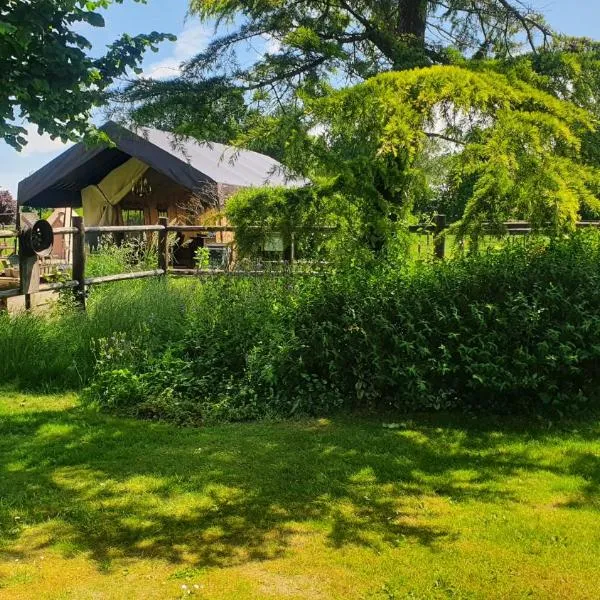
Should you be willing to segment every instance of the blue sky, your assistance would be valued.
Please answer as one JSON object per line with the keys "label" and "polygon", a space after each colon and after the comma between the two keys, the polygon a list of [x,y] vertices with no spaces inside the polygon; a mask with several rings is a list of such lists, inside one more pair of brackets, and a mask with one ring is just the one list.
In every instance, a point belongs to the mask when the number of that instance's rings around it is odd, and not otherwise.
{"label": "blue sky", "polygon": [[[106,28],[88,28],[84,33],[92,43],[98,55],[103,54],[103,48],[124,33],[136,34],[155,31],[178,34],[178,43],[163,43],[159,53],[148,52],[143,66],[146,72],[165,77],[175,72],[178,64],[203,49],[213,32],[211,28],[203,27],[196,18],[186,18],[188,0],[149,0],[146,5],[136,3],[131,0],[125,0],[125,4],[112,6],[105,14]],[[0,140],[0,188],[8,188],[16,199],[18,182],[42,166],[66,148],[58,141],[53,141],[47,136],[38,137],[35,127],[31,127],[28,145],[20,154]]]}
{"label": "blue sky", "polygon": [[[144,63],[145,72],[157,77],[167,77],[176,72],[179,64],[203,49],[214,32],[212,28],[201,24],[196,17],[187,17],[187,0],[151,0],[145,5],[126,0],[124,4],[112,6],[106,14],[106,27],[102,29],[90,29],[86,34],[100,55],[103,47],[123,33],[137,34],[155,30],[178,34],[178,42],[163,44],[159,53],[148,53]],[[0,188],[8,188],[16,198],[18,182],[59,154],[65,147],[59,142],[54,142],[45,136],[40,137],[31,127],[30,144],[20,154],[0,140]],[[600,0],[532,0],[532,4],[544,12],[554,28],[571,35],[586,36],[600,39]]]}

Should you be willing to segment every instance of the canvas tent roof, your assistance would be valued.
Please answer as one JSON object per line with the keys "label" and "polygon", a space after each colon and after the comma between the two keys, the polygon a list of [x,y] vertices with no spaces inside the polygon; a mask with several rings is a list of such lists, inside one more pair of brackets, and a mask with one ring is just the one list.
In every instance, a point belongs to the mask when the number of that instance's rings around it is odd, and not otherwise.
{"label": "canvas tent roof", "polygon": [[296,187],[305,183],[301,180],[290,179],[284,174],[281,164],[269,157],[255,152],[240,150],[217,143],[202,143],[190,138],[175,139],[173,135],[156,129],[141,129],[134,132],[110,121],[100,128],[108,134],[115,146],[90,146],[80,143],[72,147],[30,176],[19,183],[18,196],[19,205],[42,207],[81,206],[81,190],[90,185],[96,185],[112,171],[134,157],[186,188],[194,191],[209,183],[218,183],[241,187],[278,186]]}

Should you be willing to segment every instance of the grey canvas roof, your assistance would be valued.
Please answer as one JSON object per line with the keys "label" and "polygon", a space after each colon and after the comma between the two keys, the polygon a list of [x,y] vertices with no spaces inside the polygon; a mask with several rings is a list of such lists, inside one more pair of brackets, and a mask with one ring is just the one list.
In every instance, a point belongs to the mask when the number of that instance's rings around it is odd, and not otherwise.
{"label": "grey canvas roof", "polygon": [[175,139],[172,134],[154,129],[130,130],[110,121],[100,128],[108,134],[115,146],[90,146],[80,143],[70,148],[33,174],[19,183],[18,196],[19,205],[42,207],[81,206],[81,189],[99,183],[110,172],[131,158],[135,157],[182,186],[193,191],[208,183],[218,183],[241,187],[278,186],[296,187],[306,184],[303,180],[289,178],[284,172],[281,164],[272,158],[252,151],[242,150],[216,143],[199,142],[190,138]]}

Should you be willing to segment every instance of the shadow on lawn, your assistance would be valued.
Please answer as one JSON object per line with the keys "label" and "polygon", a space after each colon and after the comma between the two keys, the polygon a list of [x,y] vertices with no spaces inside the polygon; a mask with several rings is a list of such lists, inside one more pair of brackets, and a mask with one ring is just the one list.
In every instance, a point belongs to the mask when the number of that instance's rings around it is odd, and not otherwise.
{"label": "shadow on lawn", "polygon": [[45,527],[46,535],[39,545],[66,543],[76,551],[88,551],[100,565],[109,564],[111,556],[154,556],[175,562],[192,561],[200,567],[274,558],[283,554],[301,525],[324,521],[332,546],[399,544],[408,539],[427,546],[454,540],[453,533],[431,525],[423,499],[437,496],[457,502],[476,499],[491,502],[513,501],[502,480],[522,469],[586,475],[590,494],[600,486],[598,458],[574,457],[568,466],[541,464],[524,451],[503,451],[509,441],[543,438],[547,434],[499,433],[493,429],[428,425],[392,430],[364,421],[355,426],[347,422],[269,425],[237,425],[195,430],[109,418],[76,409],[58,412],[35,412],[8,416],[0,421],[0,542],[19,538],[24,524]]}

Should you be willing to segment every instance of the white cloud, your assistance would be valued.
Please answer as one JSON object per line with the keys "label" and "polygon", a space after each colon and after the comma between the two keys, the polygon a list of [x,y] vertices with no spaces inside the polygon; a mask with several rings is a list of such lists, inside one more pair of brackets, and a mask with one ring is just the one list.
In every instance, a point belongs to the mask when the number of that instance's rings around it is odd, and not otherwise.
{"label": "white cloud", "polygon": [[60,139],[52,140],[48,134],[41,135],[37,134],[37,126],[33,124],[23,124],[26,132],[28,143],[22,151],[18,152],[4,142],[0,142],[0,164],[2,168],[0,172],[0,188],[9,190],[16,199],[19,182],[57,156],[66,149],[72,145],[72,143],[63,144]]}
{"label": "white cloud", "polygon": [[54,140],[47,134],[39,135],[37,131],[37,125],[29,124],[26,126],[28,143],[21,152],[19,156],[28,157],[37,154],[48,154],[57,152],[65,149],[72,145],[72,143],[64,143],[58,138]]}
{"label": "white cloud", "polygon": [[200,24],[188,24],[178,36],[178,39],[174,46],[171,56],[165,58],[151,65],[145,69],[143,76],[148,78],[159,79],[166,79],[178,76],[181,72],[181,65],[205,49],[211,36],[211,32],[204,26]]}
{"label": "white cloud", "polygon": [[17,171],[13,171],[9,172],[0,172],[0,189],[7,189],[12,195],[15,199],[17,198],[18,184],[21,179],[23,179],[24,175]]}
{"label": "white cloud", "polygon": [[280,53],[282,49],[282,45],[280,41],[269,34],[264,34],[263,37],[266,42],[266,52],[269,54],[276,54]]}

